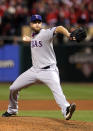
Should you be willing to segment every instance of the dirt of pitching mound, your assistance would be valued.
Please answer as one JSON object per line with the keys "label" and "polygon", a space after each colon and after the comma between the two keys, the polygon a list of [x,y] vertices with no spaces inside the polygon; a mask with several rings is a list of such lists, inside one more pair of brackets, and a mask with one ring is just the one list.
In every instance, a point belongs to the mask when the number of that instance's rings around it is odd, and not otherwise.
{"label": "dirt of pitching mound", "polygon": [[[19,105],[18,103],[19,107],[19,110],[60,110],[60,109],[54,100],[19,100]],[[93,110],[93,100],[75,100],[71,101],[68,102],[72,103],[74,101],[76,103],[77,107],[76,109],[79,110]],[[6,110],[8,106],[8,103],[10,103],[6,100],[0,100],[0,110]]]}
{"label": "dirt of pitching mound", "polygon": [[93,123],[83,122],[71,121],[70,119],[69,121],[56,119],[48,118],[27,117],[16,117],[4,118],[0,117],[0,131],[26,131],[24,130],[29,131],[93,131]]}

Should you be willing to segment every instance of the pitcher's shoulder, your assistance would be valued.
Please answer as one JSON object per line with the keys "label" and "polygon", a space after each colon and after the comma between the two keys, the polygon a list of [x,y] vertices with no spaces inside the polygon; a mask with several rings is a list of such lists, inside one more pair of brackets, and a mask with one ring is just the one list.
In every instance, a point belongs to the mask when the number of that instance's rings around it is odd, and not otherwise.
{"label": "pitcher's shoulder", "polygon": [[50,29],[49,28],[47,29],[41,29],[40,33],[43,35],[46,34],[48,34]]}
{"label": "pitcher's shoulder", "polygon": [[43,32],[45,32],[48,31],[46,32],[50,31],[56,27],[52,27],[50,28],[44,28],[40,30]]}

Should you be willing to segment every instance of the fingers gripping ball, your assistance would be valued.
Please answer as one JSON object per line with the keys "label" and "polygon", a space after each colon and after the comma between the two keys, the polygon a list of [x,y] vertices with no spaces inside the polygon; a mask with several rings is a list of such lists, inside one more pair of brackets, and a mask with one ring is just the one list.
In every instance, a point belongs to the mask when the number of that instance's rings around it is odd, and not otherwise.
{"label": "fingers gripping ball", "polygon": [[87,36],[87,33],[85,28],[84,27],[80,27],[75,30],[70,34],[70,38],[72,38],[72,41],[75,36],[76,41],[79,42],[83,41]]}
{"label": "fingers gripping ball", "polygon": [[28,42],[32,41],[30,40],[32,39],[28,36],[23,36],[23,41]]}

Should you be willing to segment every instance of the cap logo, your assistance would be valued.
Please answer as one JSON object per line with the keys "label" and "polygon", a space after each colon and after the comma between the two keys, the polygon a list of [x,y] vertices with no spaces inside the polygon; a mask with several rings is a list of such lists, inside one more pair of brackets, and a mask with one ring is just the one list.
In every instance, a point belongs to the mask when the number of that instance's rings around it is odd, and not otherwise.
{"label": "cap logo", "polygon": [[36,19],[38,19],[38,15],[34,15],[36,16]]}
{"label": "cap logo", "polygon": [[37,15],[32,15],[31,20],[32,21],[38,20],[42,21],[42,17],[41,16],[36,14]]}

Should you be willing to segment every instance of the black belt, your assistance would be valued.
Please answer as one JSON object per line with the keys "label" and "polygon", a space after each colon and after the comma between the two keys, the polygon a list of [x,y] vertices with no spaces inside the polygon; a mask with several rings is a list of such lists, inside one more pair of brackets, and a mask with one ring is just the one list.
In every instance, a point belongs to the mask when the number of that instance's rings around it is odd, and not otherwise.
{"label": "black belt", "polygon": [[51,66],[47,66],[42,68],[40,69],[49,69],[50,67]]}

